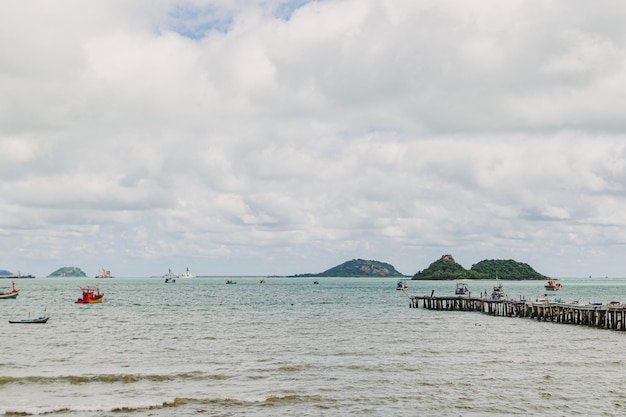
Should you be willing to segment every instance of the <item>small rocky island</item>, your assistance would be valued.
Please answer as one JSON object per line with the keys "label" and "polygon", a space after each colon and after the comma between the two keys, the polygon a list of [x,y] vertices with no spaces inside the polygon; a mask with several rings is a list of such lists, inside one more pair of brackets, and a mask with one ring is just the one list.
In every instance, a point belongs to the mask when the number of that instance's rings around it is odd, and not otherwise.
{"label": "small rocky island", "polygon": [[427,268],[416,273],[411,280],[450,280],[473,279],[491,279],[514,280],[543,280],[550,278],[537,272],[527,264],[511,260],[484,260],[473,265],[468,271],[454,260],[453,255],[443,255],[439,260],[434,262]]}
{"label": "small rocky island", "polygon": [[399,272],[390,264],[372,260],[354,259],[329,269],[321,273],[313,274],[310,273],[295,275],[291,277],[400,277],[405,276]]}
{"label": "small rocky island", "polygon": [[80,268],[76,267],[62,267],[47,276],[50,277],[87,277],[87,276]]}

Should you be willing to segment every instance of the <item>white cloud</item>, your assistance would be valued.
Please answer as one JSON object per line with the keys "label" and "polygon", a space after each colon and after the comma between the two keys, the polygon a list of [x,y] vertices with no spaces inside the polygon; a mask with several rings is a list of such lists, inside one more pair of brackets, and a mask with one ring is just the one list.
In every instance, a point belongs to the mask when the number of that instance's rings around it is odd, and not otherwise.
{"label": "white cloud", "polygon": [[623,123],[626,31],[622,24],[626,9],[620,5],[557,1],[548,3],[348,0],[254,2],[161,0],[154,2],[63,3],[52,8],[44,1],[0,4],[0,190],[6,203],[0,207],[0,267],[45,275],[70,261],[93,273],[105,264],[117,274],[153,275],[178,264],[206,274],[284,274],[321,271],[349,259],[362,257],[390,262],[404,273],[413,273],[448,252],[467,266],[486,258],[515,258],[551,275],[625,275],[622,265],[606,261],[620,252],[624,240],[625,152]]}

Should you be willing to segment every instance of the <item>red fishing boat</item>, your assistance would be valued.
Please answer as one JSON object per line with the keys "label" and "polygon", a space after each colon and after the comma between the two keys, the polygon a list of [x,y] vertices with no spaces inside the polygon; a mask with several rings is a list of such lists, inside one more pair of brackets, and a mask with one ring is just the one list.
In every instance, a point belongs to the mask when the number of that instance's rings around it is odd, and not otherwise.
{"label": "red fishing boat", "polygon": [[5,287],[6,289],[10,289],[10,291],[4,292],[4,288],[0,288],[0,299],[16,299],[19,294],[19,290],[16,289],[13,280],[12,282],[12,286],[10,287]]}
{"label": "red fishing boat", "polygon": [[103,301],[104,293],[100,293],[99,287],[86,286],[81,288],[82,292],[82,298],[77,299],[74,303],[81,304],[100,303]]}

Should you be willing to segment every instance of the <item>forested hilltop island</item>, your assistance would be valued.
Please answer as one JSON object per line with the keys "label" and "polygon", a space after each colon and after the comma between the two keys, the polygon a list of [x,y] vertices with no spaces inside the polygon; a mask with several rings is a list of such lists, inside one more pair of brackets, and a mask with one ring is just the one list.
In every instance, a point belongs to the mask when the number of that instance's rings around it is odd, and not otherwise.
{"label": "forested hilltop island", "polygon": [[456,262],[451,255],[443,255],[440,259],[434,262],[427,268],[416,273],[411,280],[449,280],[472,279],[491,279],[514,280],[543,280],[550,278],[537,272],[527,264],[511,260],[483,260],[474,265],[468,270]]}
{"label": "forested hilltop island", "polygon": [[47,276],[50,277],[85,277],[87,276],[80,268],[76,267],[62,267],[57,270],[49,275]]}
{"label": "forested hilltop island", "polygon": [[312,273],[294,275],[293,277],[400,277],[405,276],[399,272],[390,264],[372,260],[354,259],[317,274],[310,274]]}

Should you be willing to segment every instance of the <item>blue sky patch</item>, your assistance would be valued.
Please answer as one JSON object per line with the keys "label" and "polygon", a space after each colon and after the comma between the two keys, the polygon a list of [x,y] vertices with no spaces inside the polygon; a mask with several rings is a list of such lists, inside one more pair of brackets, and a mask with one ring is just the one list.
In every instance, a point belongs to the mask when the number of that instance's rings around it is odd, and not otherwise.
{"label": "blue sky patch", "polygon": [[317,0],[288,0],[279,4],[276,9],[275,14],[276,17],[286,20],[289,20],[292,16],[294,12],[303,6]]}
{"label": "blue sky patch", "polygon": [[186,3],[179,3],[168,14],[169,19],[167,25],[168,29],[178,33],[183,36],[194,40],[201,39],[210,31],[215,31],[224,33],[228,32],[233,20],[232,15],[229,11],[212,6],[200,7]]}

